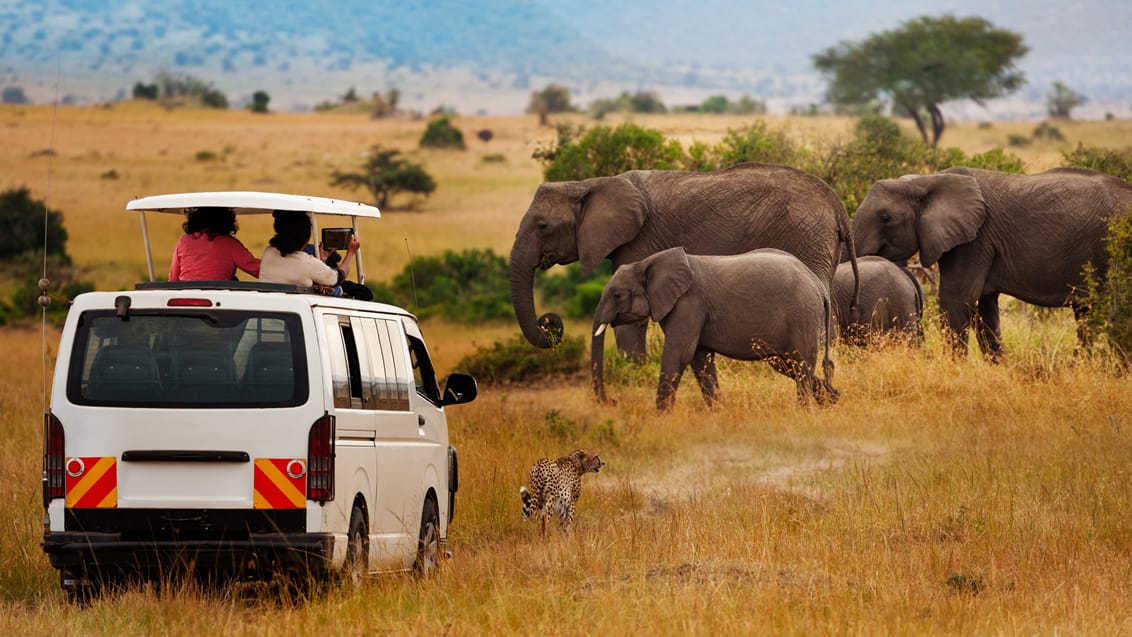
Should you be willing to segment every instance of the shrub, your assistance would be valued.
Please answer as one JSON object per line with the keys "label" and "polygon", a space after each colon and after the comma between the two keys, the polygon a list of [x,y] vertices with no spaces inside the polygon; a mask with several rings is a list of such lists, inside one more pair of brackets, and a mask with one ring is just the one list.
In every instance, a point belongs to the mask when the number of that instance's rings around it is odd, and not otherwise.
{"label": "shrub", "polygon": [[1031,138],[1022,135],[1014,134],[1009,134],[1007,138],[1007,145],[1015,147],[1021,147],[1028,146],[1032,142]]}
{"label": "shrub", "polygon": [[411,309],[422,319],[434,316],[440,316],[455,322],[466,323],[513,319],[514,314],[510,299],[507,261],[490,250],[473,249],[460,252],[447,251],[440,257],[414,257],[402,272],[395,276],[391,284],[370,284],[376,299],[393,303]]}
{"label": "shrub", "polygon": [[636,169],[671,169],[679,167],[682,154],[679,142],[665,139],[662,133],[653,129],[647,129],[632,123],[624,123],[615,128],[597,126],[587,131],[582,128],[574,129],[564,126],[558,127],[558,136],[552,146],[535,150],[533,157],[545,163],[544,178],[548,181],[577,180],[602,176],[609,176]]}
{"label": "shrub", "polygon": [[444,148],[464,150],[466,147],[462,132],[451,124],[450,117],[444,115],[432,119],[428,124],[419,143],[420,147]]}
{"label": "shrub", "polygon": [[639,91],[633,95],[626,91],[615,99],[599,99],[592,102],[589,109],[592,116],[596,119],[602,119],[607,113],[618,112],[656,114],[666,113],[667,109],[655,91]]}
{"label": "shrub", "polygon": [[998,149],[969,157],[959,148],[936,148],[904,136],[894,121],[880,115],[866,115],[858,122],[853,139],[846,143],[832,147],[827,152],[813,155],[804,164],[808,171],[824,179],[838,194],[851,216],[871,187],[878,180],[897,177],[908,174],[924,174],[955,166],[964,166],[1020,173],[1023,168],[1022,159]]}
{"label": "shrub", "polygon": [[1107,275],[1103,281],[1099,281],[1090,265],[1086,267],[1087,302],[1091,310],[1085,326],[1088,333],[1103,335],[1121,365],[1126,369],[1132,364],[1132,209],[1115,215],[1110,219],[1106,245],[1109,260]]}
{"label": "shrub", "polygon": [[1047,122],[1042,122],[1033,130],[1033,137],[1036,139],[1046,139],[1052,141],[1066,141],[1064,136],[1057,127],[1051,125]]}
{"label": "shrub", "polygon": [[1079,142],[1077,146],[1073,151],[1063,151],[1063,165],[1087,168],[1115,176],[1132,182],[1132,147],[1119,149],[1088,147]]}
{"label": "shrub", "polygon": [[475,376],[480,383],[497,384],[530,382],[558,376],[574,375],[583,372],[585,349],[582,337],[566,337],[552,349],[533,348],[520,333],[507,340],[498,341],[487,347],[481,347],[458,362],[455,368]]}
{"label": "shrub", "polygon": [[[49,268],[49,272],[54,271],[50,278],[57,287],[48,290],[51,302],[46,309],[46,320],[52,323],[61,323],[65,320],[71,301],[80,294],[95,291],[94,282],[73,279],[67,268]],[[30,272],[21,278],[23,284],[15,290],[11,298],[11,316],[36,317],[41,310],[38,300],[40,294],[38,286],[39,276]]]}
{"label": "shrub", "polygon": [[541,270],[536,271],[536,284],[542,295],[543,301],[549,305],[562,308],[563,314],[572,318],[592,318],[601,294],[612,273],[612,262],[608,259],[602,261],[596,269],[589,276],[583,275],[581,265],[576,262],[557,269],[565,273],[550,276]]}
{"label": "shrub", "polygon": [[256,90],[253,95],[251,103],[249,105],[250,112],[259,113],[268,113],[268,104],[270,100],[270,97],[268,93],[262,90]]}
{"label": "shrub", "polygon": [[983,153],[973,155],[966,159],[962,165],[980,169],[1021,174],[1024,170],[1023,160],[1015,155],[1006,152],[1001,148],[994,148]]}
{"label": "shrub", "polygon": [[764,120],[758,120],[744,129],[729,129],[726,135],[713,149],[714,163],[715,168],[723,168],[743,162],[753,161],[792,166],[801,165],[805,152],[791,141],[782,130],[770,130]]}
{"label": "shrub", "polygon": [[29,253],[37,253],[41,259],[44,248],[48,255],[57,255],[64,265],[69,264],[70,259],[65,250],[67,233],[63,225],[62,215],[59,211],[46,209],[46,202],[31,199],[29,188],[23,187],[0,192],[0,228],[4,228],[0,235],[0,261],[20,262],[28,260]]}

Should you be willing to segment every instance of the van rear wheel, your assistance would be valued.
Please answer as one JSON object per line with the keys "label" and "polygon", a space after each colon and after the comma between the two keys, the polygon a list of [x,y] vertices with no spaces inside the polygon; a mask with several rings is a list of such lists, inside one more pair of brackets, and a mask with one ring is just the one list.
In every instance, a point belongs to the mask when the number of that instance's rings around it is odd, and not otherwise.
{"label": "van rear wheel", "polygon": [[419,576],[429,576],[439,571],[441,554],[439,520],[439,516],[436,502],[431,498],[426,498],[423,506],[417,555],[413,568],[414,572]]}
{"label": "van rear wheel", "polygon": [[346,561],[343,567],[342,583],[353,588],[359,587],[368,573],[368,538],[364,513],[360,507],[354,506],[351,513],[349,527]]}

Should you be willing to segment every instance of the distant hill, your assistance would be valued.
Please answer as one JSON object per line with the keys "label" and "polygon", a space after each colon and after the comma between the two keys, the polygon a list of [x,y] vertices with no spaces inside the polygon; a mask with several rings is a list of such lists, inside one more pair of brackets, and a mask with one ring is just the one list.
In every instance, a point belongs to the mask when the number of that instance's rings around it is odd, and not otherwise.
{"label": "distant hill", "polygon": [[820,101],[823,84],[810,64],[810,55],[844,40],[858,40],[919,15],[981,15],[999,27],[1021,32],[1032,50],[1021,65],[1030,82],[1022,93],[986,107],[958,103],[950,106],[951,115],[974,118],[1042,116],[1042,96],[1057,79],[1091,99],[1074,113],[1079,117],[1132,116],[1132,37],[1132,3],[1125,0],[1002,0],[998,2],[906,0],[897,6],[881,0],[795,0],[791,2],[714,0],[627,0],[620,2],[529,0],[390,2],[369,0],[238,2],[214,0],[0,0],[0,85],[23,87],[33,101],[53,101],[57,77],[61,96],[76,102],[102,101],[128,95],[135,81],[150,81],[161,69],[209,80],[238,104],[260,88],[269,92],[275,110],[306,109],[354,89],[361,95],[398,88],[405,106],[424,111],[443,105],[464,113],[522,113],[532,92],[553,81],[568,85],[577,104],[627,91],[656,90],[668,105],[697,103],[710,94],[750,95],[766,100],[774,111]]}

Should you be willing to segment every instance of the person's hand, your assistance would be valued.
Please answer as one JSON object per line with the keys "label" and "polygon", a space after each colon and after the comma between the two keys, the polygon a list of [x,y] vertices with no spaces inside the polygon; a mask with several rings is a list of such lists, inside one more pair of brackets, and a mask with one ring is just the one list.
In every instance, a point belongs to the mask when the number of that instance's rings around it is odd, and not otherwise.
{"label": "person's hand", "polygon": [[352,234],[349,242],[347,248],[347,253],[351,254],[355,253],[360,247],[360,241],[356,234]]}

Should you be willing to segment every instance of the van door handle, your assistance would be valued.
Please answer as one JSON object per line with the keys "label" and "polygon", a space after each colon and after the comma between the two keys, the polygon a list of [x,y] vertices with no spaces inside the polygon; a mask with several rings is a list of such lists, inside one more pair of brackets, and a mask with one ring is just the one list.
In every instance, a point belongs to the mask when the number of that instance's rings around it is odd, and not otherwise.
{"label": "van door handle", "polygon": [[422,428],[425,424],[425,419],[423,415],[419,414],[418,415],[418,426]]}

